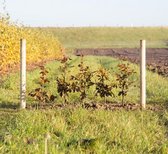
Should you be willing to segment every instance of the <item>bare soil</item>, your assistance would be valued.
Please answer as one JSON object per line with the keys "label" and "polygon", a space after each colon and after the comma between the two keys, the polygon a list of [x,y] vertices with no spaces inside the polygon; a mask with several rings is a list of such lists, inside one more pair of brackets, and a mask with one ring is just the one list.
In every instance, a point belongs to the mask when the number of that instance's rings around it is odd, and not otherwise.
{"label": "bare soil", "polygon": [[[104,56],[110,56],[124,60],[125,60],[138,64],[140,61],[140,50],[137,48],[108,48],[104,49],[99,48],[95,49],[76,49],[75,54],[75,55],[79,56],[84,55]],[[147,65],[148,69],[159,74],[163,76],[168,77],[168,48],[148,48],[146,58],[147,56]]]}
{"label": "bare soil", "polygon": [[[139,104],[131,103],[125,103],[125,104],[109,102],[87,102],[89,103],[78,104],[80,103],[75,103],[59,104],[55,103],[43,104],[27,104],[27,109],[33,110],[31,109],[57,109],[61,110],[66,109],[73,109],[71,110],[82,107],[83,108],[89,110],[106,110],[111,111],[124,110],[128,111],[141,110],[141,106]],[[146,108],[146,110],[156,111],[160,111],[164,109],[163,108],[162,106],[151,105],[147,105]]]}

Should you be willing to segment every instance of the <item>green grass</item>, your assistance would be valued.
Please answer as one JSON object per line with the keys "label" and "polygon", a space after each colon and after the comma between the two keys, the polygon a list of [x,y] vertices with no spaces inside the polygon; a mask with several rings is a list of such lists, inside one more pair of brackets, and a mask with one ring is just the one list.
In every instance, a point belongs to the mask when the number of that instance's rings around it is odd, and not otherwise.
{"label": "green grass", "polygon": [[[166,154],[168,150],[168,140],[167,135],[168,125],[168,114],[167,109],[157,112],[146,110],[148,111],[142,111],[138,110],[134,111],[128,111],[122,110],[118,111],[88,110],[80,108],[44,110],[23,110],[25,111],[12,110],[11,107],[19,103],[19,73],[15,73],[10,75],[3,84],[0,85],[0,153],[5,154],[9,154],[13,153],[20,154],[24,153],[27,154],[34,153],[39,154],[44,153],[45,145],[44,146],[45,138],[45,134],[49,133],[51,137],[48,144],[48,151],[53,154],[68,153],[99,153],[97,154],[106,153],[132,154],[141,153],[161,153]],[[158,104],[156,105],[165,104],[168,102],[168,80],[154,73],[147,72],[147,103]],[[122,63],[119,60],[108,57],[101,57],[87,56],[84,58],[85,64],[90,66],[92,70],[95,70],[101,66],[110,69],[111,74],[111,78],[114,78],[114,72],[118,63]],[[50,83],[46,90],[58,96],[56,89],[56,77],[61,74],[58,70],[60,63],[56,61],[55,62],[51,62],[46,65],[49,71],[49,76]],[[138,73],[131,78],[136,81],[135,82],[136,87],[132,86],[126,99],[129,102],[134,102],[139,103],[139,70],[138,65],[130,64]],[[27,73],[27,93],[37,87],[37,83],[39,76],[39,69]],[[72,60],[70,64],[73,66],[77,66],[81,60],[77,57],[72,56]],[[89,98],[87,101],[97,100],[98,101],[103,101],[99,98],[94,98],[92,89],[89,93]],[[79,102],[79,95],[70,95],[70,102]],[[73,67],[69,74],[73,74],[77,73],[77,68]],[[119,102],[122,100],[117,96],[114,98],[108,98],[112,101],[114,100]],[[63,103],[62,99],[58,97],[55,103]],[[27,97],[27,103],[30,104],[33,102],[31,98]]]}
{"label": "green grass", "polygon": [[68,49],[68,50],[72,50],[75,48],[113,48],[118,47],[116,48],[129,47],[127,48],[135,47],[139,47],[139,40],[144,39],[148,40],[147,41],[147,47],[158,48],[168,47],[168,27],[131,27],[86,27],[84,28],[81,27],[77,28],[42,28],[42,30],[51,32],[60,40],[64,47]]}
{"label": "green grass", "polygon": [[[79,108],[77,109],[51,110],[22,111],[14,113],[0,113],[0,153],[4,154],[13,153],[19,154],[24,153],[34,153],[39,154],[44,153],[44,146],[45,134],[49,133],[51,137],[48,144],[48,151],[53,154],[66,153],[110,153],[128,154],[133,153],[167,153],[168,147],[168,141],[166,135],[168,127],[163,124],[168,122],[168,113],[166,112],[161,114],[150,111],[116,111],[112,112],[108,111],[90,111]],[[164,114],[164,117],[160,116]]]}

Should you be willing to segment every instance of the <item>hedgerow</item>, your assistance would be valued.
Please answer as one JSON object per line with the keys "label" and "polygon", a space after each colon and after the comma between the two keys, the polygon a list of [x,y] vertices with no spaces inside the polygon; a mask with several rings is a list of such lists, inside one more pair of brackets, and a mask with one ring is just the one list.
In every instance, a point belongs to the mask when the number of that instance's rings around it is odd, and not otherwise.
{"label": "hedgerow", "polygon": [[0,73],[1,75],[6,73],[7,72],[8,72],[16,66],[19,65],[20,57],[20,39],[24,38],[25,39],[27,40],[27,64],[38,63],[42,62],[43,61],[54,59],[58,59],[62,58],[63,55],[61,43],[50,33],[42,32],[39,27],[39,29],[36,29],[25,27],[21,25],[14,23],[10,21],[10,17],[7,15],[0,15]]}

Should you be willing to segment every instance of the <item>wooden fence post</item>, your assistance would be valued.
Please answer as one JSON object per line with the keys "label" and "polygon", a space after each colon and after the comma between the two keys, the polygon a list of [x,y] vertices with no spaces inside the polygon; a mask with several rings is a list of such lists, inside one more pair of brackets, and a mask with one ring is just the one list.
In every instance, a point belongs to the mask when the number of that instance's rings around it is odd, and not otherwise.
{"label": "wooden fence post", "polygon": [[45,154],[46,154],[50,153],[47,151],[49,150],[48,147],[48,143],[51,138],[50,134],[48,133],[46,134],[45,135]]}
{"label": "wooden fence post", "polygon": [[140,40],[141,55],[140,58],[141,56],[140,61],[140,98],[141,108],[144,109],[146,108],[146,40]]}
{"label": "wooden fence post", "polygon": [[26,41],[25,39],[21,39],[20,42],[20,107],[21,109],[25,109],[26,107]]}

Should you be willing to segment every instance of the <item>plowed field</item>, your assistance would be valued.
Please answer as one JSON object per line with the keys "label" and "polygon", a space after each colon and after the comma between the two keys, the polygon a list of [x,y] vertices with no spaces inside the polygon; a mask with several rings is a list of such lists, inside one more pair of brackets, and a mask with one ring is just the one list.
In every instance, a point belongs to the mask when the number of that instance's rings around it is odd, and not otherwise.
{"label": "plowed field", "polygon": [[[78,49],[75,51],[75,55],[79,56],[82,55],[87,55],[104,56],[110,56],[124,60],[127,60],[131,62],[136,63],[138,64],[140,61],[140,50],[137,48],[115,48],[103,49],[97,48],[99,49]],[[168,77],[168,48],[148,48],[146,58],[147,56],[147,65],[148,69],[159,74],[163,76]]]}

